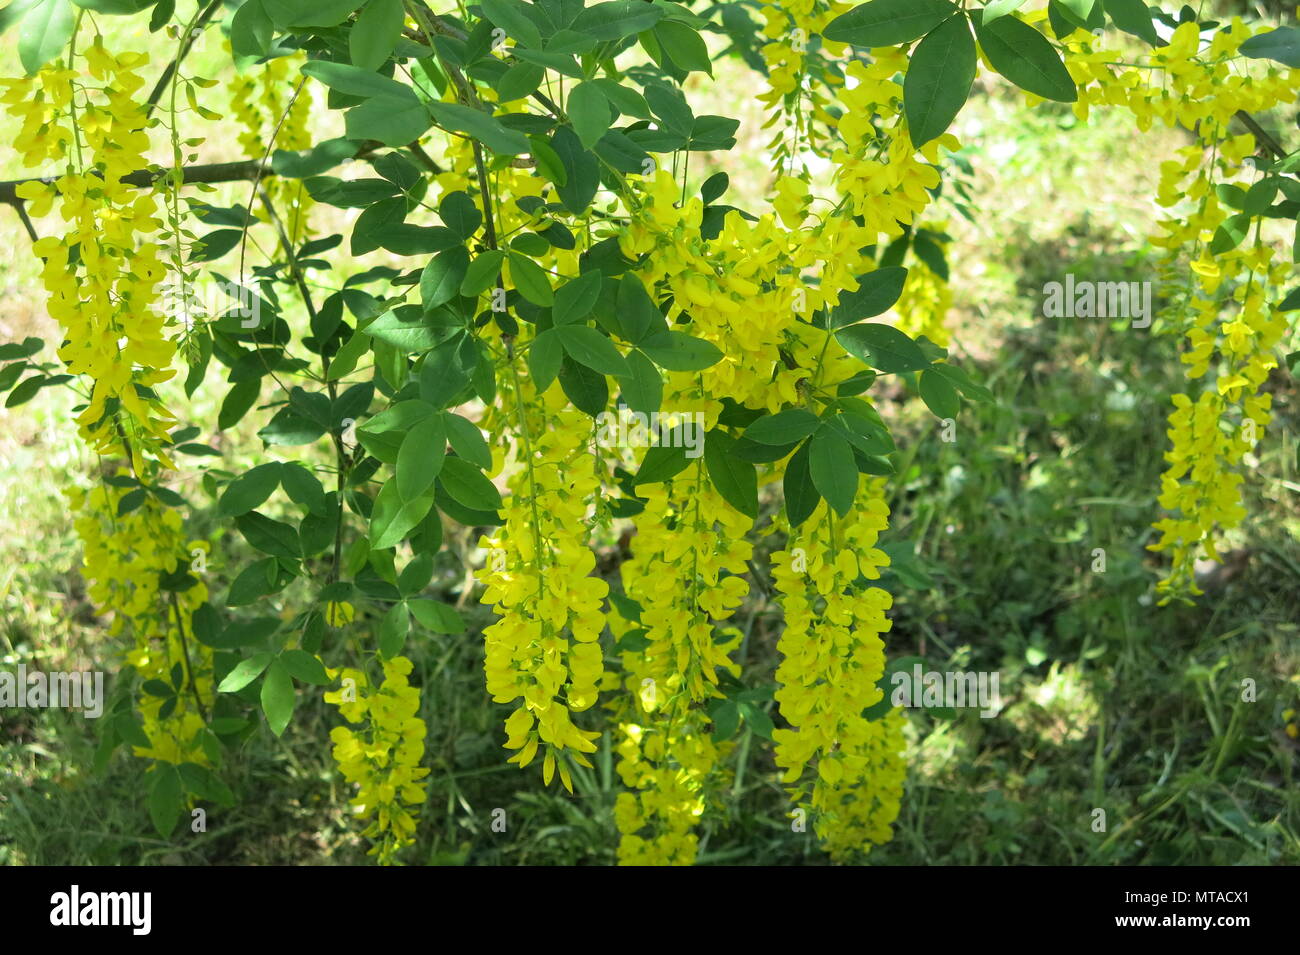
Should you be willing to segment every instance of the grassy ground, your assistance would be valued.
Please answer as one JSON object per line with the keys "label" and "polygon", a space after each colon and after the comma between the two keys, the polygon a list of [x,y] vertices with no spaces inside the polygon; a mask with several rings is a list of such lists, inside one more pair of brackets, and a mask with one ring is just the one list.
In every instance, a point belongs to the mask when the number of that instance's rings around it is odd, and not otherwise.
{"label": "grassy ground", "polygon": [[[992,720],[968,710],[952,720],[909,711],[909,786],[893,842],[871,855],[877,864],[1215,864],[1300,862],[1300,790],[1294,785],[1298,745],[1284,734],[1282,712],[1300,699],[1300,485],[1294,469],[1298,409],[1294,381],[1281,371],[1270,382],[1278,418],[1246,483],[1252,517],[1230,541],[1234,560],[1212,573],[1213,589],[1195,608],[1156,608],[1152,588],[1160,560],[1149,553],[1169,394],[1181,388],[1176,341],[1101,320],[1041,318],[1041,288],[1069,271],[1103,281],[1154,277],[1144,235],[1156,214],[1151,200],[1158,161],[1180,142],[1172,133],[1137,138],[1120,115],[1079,128],[1068,112],[1026,111],[1011,97],[979,95],[959,122],[973,168],[974,224],[952,214],[955,353],[993,389],[998,401],[964,410],[955,442],[943,442],[924,407],[900,394],[881,403],[898,432],[904,465],[891,487],[890,547],[916,556],[884,581],[897,598],[889,656],[923,658],[929,670],[999,670],[1004,709]],[[291,730],[279,741],[264,729],[229,757],[226,778],[240,800],[235,811],[209,810],[209,832],[157,839],[139,793],[141,763],[119,753],[101,774],[90,772],[97,726],[54,710],[5,711],[0,726],[0,863],[352,863],[365,857],[345,812],[348,793],[323,742],[337,716],[316,697],[302,696]],[[470,599],[471,634],[411,644],[424,701],[430,786],[412,864],[611,863],[617,838],[610,813],[618,787],[607,738],[572,798],[503,763],[500,708],[484,694],[479,630],[488,620]],[[85,601],[77,544],[60,489],[87,482],[92,462],[75,444],[67,396],[48,390],[0,421],[0,667],[116,668],[119,651]],[[701,863],[825,864],[811,835],[793,833],[766,743],[743,736],[733,754],[737,779],[703,829]],[[52,334],[19,224],[0,219],[1,283],[0,341]],[[737,615],[751,627],[743,680],[752,685],[771,683],[780,616],[755,599]],[[744,116],[743,145],[729,165],[739,206],[762,189],[760,113],[751,103],[716,110]],[[246,430],[227,437],[223,466],[236,471],[258,452]],[[459,600],[461,539],[444,558],[445,596]],[[1257,702],[1242,702],[1242,680],[1257,686]],[[497,808],[508,813],[504,834],[490,827]],[[199,393],[196,421],[215,398]],[[1094,571],[1095,549],[1105,550],[1105,572]],[[1106,831],[1095,831],[1096,809],[1105,811]]]}

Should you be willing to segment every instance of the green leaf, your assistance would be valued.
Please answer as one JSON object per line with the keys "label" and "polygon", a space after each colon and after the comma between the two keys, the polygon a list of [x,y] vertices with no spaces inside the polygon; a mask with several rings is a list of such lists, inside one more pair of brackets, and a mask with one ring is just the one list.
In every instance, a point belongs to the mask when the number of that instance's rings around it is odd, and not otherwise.
{"label": "green leaf", "polygon": [[248,378],[235,383],[224,398],[218,414],[218,429],[224,431],[239,422],[247,412],[256,402],[260,394],[260,378]]}
{"label": "green leaf", "polygon": [[395,604],[385,615],[380,624],[378,642],[380,654],[385,659],[391,659],[402,651],[409,631],[411,615],[404,604]]}
{"label": "green leaf", "polygon": [[974,401],[991,402],[995,400],[992,392],[982,385],[977,383],[963,370],[959,367],[941,362],[937,362],[927,369],[946,378],[966,397]]}
{"label": "green leaf", "polygon": [[847,440],[856,448],[867,455],[875,456],[886,455],[895,450],[892,439],[884,428],[861,416],[851,413],[841,413],[827,420],[827,425]]}
{"label": "green leaf", "polygon": [[460,294],[469,297],[477,296],[495,286],[506,254],[498,250],[485,250],[472,260],[460,287]]}
{"label": "green leaf", "polygon": [[958,8],[947,0],[872,0],[859,5],[830,21],[823,31],[823,36],[829,41],[849,43],[859,47],[872,48],[887,47],[909,42],[926,35],[953,16]]}
{"label": "green leaf", "polygon": [[465,191],[457,190],[446,195],[439,204],[439,215],[450,230],[463,240],[467,240],[475,234],[482,224],[483,217],[473,200]]}
{"label": "green leaf", "polygon": [[294,446],[313,443],[325,434],[326,426],[320,422],[307,417],[291,406],[284,406],[258,434],[267,445]]}
{"label": "green leaf", "polygon": [[33,75],[63,50],[70,40],[77,17],[72,5],[68,0],[42,0],[23,15],[19,32],[18,45],[19,59],[28,76]]}
{"label": "green leaf", "polygon": [[200,798],[229,808],[235,804],[234,796],[227,785],[207,768],[191,762],[179,764],[178,769],[185,787]]}
{"label": "green leaf", "polygon": [[1015,17],[1002,17],[990,24],[977,27],[977,34],[980,46],[995,70],[1021,88],[1043,98],[1063,102],[1075,102],[1078,97],[1076,85],[1051,43],[1037,30]]}
{"label": "green leaf", "polygon": [[643,484],[663,483],[685,470],[693,461],[687,457],[685,446],[671,446],[657,445],[648,448],[633,482],[634,487]]}
{"label": "green leaf", "polygon": [[745,723],[756,736],[766,740],[771,740],[774,725],[767,713],[751,702],[740,702],[739,709],[743,715]]}
{"label": "green leaf", "polygon": [[1153,47],[1162,44],[1154,28],[1150,11],[1144,0],[1104,0],[1104,10],[1117,28],[1143,40]]}
{"label": "green leaf", "polygon": [[529,370],[538,393],[545,391],[554,380],[560,369],[564,356],[564,348],[560,338],[554,328],[541,332],[528,348],[527,357]]}
{"label": "green leaf", "polygon": [[552,313],[553,321],[557,326],[575,322],[586,317],[593,309],[600,296],[602,284],[602,274],[597,270],[592,270],[566,283],[555,292]]}
{"label": "green leaf", "polygon": [[[311,471],[301,464],[295,462],[281,465],[280,482],[290,499],[310,513],[321,515],[326,513],[326,495],[320,482]],[[254,507],[260,505],[260,500]]]}
{"label": "green leaf", "polygon": [[709,715],[714,723],[712,738],[715,743],[731,738],[739,727],[740,721],[740,711],[737,703],[730,700],[714,700],[708,708]]}
{"label": "green leaf", "polygon": [[456,298],[469,269],[469,252],[465,247],[459,245],[439,253],[430,260],[422,271],[420,279],[421,300],[426,313]]}
{"label": "green leaf", "polygon": [[[559,154],[547,141],[535,136],[529,138],[530,146],[539,172],[558,187],[566,186],[568,182],[568,175],[565,163],[561,158]],[[565,129],[566,133],[573,135],[580,150],[582,144],[576,140],[576,135],[569,130]]]}
{"label": "green leaf", "polygon": [[698,71],[712,76],[712,63],[706,43],[697,31],[684,23],[666,18],[654,27],[653,34],[664,51],[675,65],[685,72]]}
{"label": "green leaf", "polygon": [[263,597],[283,589],[295,576],[283,567],[277,559],[268,557],[247,566],[232,582],[227,593],[226,602],[228,607],[246,606]]}
{"label": "green leaf", "polygon": [[609,105],[604,95],[594,83],[584,82],[576,86],[570,94],[566,103],[566,112],[584,148],[591,150],[609,128],[612,120]]}
{"label": "green leaf", "polygon": [[664,85],[650,85],[645,88],[645,99],[656,117],[662,121],[662,128],[685,138],[689,138],[694,127],[694,114],[681,92],[674,88]]}
{"label": "green leaf", "polygon": [[427,107],[415,97],[402,97],[385,95],[371,98],[347,111],[345,115],[345,130],[350,138],[356,140],[375,140],[392,147],[403,146],[420,138],[433,124]]}
{"label": "green leaf", "polygon": [[843,437],[831,430],[822,430],[813,436],[809,444],[808,466],[813,485],[819,493],[837,513],[844,517],[851,509],[858,487],[858,473],[851,444]]}
{"label": "green leaf", "polygon": [[1283,312],[1296,310],[1300,309],[1300,286],[1289,292],[1277,305],[1276,309]]}
{"label": "green leaf", "polygon": [[245,540],[254,548],[264,553],[290,561],[299,560],[303,556],[297,531],[291,525],[271,519],[257,512],[252,512],[236,517],[235,523]]}
{"label": "green leaf", "polygon": [[590,369],[566,355],[562,362],[558,377],[563,392],[577,408],[590,416],[595,417],[605,410],[609,400],[609,390],[606,376]]}
{"label": "green leaf", "polygon": [[662,403],[663,389],[663,379],[658,369],[648,357],[638,350],[634,350],[626,356],[630,374],[619,376],[619,383],[624,401],[634,411],[648,414],[659,410]]}
{"label": "green leaf", "polygon": [[747,439],[768,445],[784,445],[796,443],[812,434],[820,426],[818,417],[805,409],[791,408],[777,413],[759,418],[749,425],[743,434]]}
{"label": "green leaf", "polygon": [[43,339],[28,336],[20,343],[7,343],[0,346],[0,361],[7,361],[30,357],[40,352],[44,344]]}
{"label": "green leaf", "polygon": [[1237,248],[1245,238],[1251,228],[1252,220],[1249,215],[1242,213],[1228,217],[1216,230],[1209,246],[1209,250],[1212,255],[1219,255]]}
{"label": "green leaf", "polygon": [[1023,6],[1026,0],[993,0],[982,9],[982,22],[987,24]]}
{"label": "green leaf", "polygon": [[555,129],[550,145],[564,169],[565,183],[554,180],[557,193],[566,209],[575,215],[582,215],[590,205],[599,186],[600,179],[598,162],[593,154],[584,148],[576,133],[565,125]]}
{"label": "green leaf", "polygon": [[265,502],[277,487],[281,479],[282,464],[278,462],[270,462],[255,467],[231,482],[223,493],[218,506],[218,516],[223,517],[235,517],[252,511]]}
{"label": "green leaf", "polygon": [[489,478],[471,463],[459,457],[450,457],[445,460],[440,480],[443,487],[452,498],[467,507],[478,510],[495,511],[501,507],[502,502],[499,493]]}
{"label": "green leaf", "polygon": [[696,371],[708,368],[722,359],[724,353],[711,342],[677,331],[670,330],[652,335],[639,346],[659,366],[670,371]]}
{"label": "green leaf", "polygon": [[832,312],[831,328],[838,328],[882,314],[892,307],[901,295],[908,273],[905,267],[886,267],[877,269],[859,278],[859,289],[854,292],[842,292],[839,297],[839,303]]}
{"label": "green leaf", "polygon": [[409,597],[417,593],[430,583],[434,567],[434,553],[423,551],[416,554],[406,565],[398,576],[397,583],[398,589],[403,597]]}
{"label": "green leaf", "polygon": [[1239,51],[1242,55],[1253,58],[1264,58],[1271,59],[1293,68],[1300,68],[1300,29],[1293,27],[1281,27],[1249,38],[1241,44]]}
{"label": "green leaf", "polygon": [[512,250],[508,255],[511,279],[522,296],[529,302],[540,307],[550,307],[554,301],[554,293],[546,272],[535,261]]}
{"label": "green leaf", "polygon": [[4,33],[11,27],[20,22],[23,16],[32,8],[42,1],[40,0],[15,0],[0,10],[0,34]]}
{"label": "green leaf", "polygon": [[757,490],[757,473],[755,465],[736,456],[733,452],[735,440],[721,430],[714,429],[706,435],[704,458],[706,469],[713,486],[726,501],[742,513],[756,519],[758,511]]}
{"label": "green leaf", "polygon": [[1057,4],[1067,13],[1067,18],[1071,17],[1078,23],[1088,29],[1090,22],[1094,22],[1094,16],[1097,12],[1097,0],[1056,0]]}
{"label": "green leaf", "polygon": [[175,828],[184,808],[182,782],[178,772],[173,764],[157,761],[152,771],[148,803],[149,814],[157,832],[165,838],[169,837]]}
{"label": "green leaf", "polygon": [[279,661],[293,678],[305,683],[320,686],[330,685],[330,680],[321,661],[312,654],[300,649],[287,649],[280,654]]}
{"label": "green leaf", "polygon": [[459,634],[465,632],[466,626],[462,617],[453,607],[440,601],[429,599],[415,599],[407,602],[411,613],[421,625],[436,633],[443,634]]}
{"label": "green leaf", "polygon": [[427,104],[437,123],[446,129],[463,133],[475,139],[494,152],[503,155],[519,155],[529,152],[529,145],[525,136],[517,131],[508,129],[497,119],[479,110],[464,105],[435,102]]}
{"label": "green leaf", "polygon": [[646,339],[669,331],[663,315],[637,276],[629,272],[621,277],[616,298],[618,317],[627,342],[638,345]]}
{"label": "green leaf", "polygon": [[375,499],[370,516],[370,538],[372,550],[383,550],[396,545],[410,533],[426,515],[433,505],[433,493],[428,491],[423,495],[410,500],[402,500],[396,479],[391,479],[383,485]]}
{"label": "green leaf", "polygon": [[265,670],[272,660],[272,655],[268,652],[260,652],[243,660],[223,679],[218,687],[218,692],[227,693],[237,692],[247,686]]}
{"label": "green leaf", "polygon": [[26,368],[26,363],[14,363],[0,371],[0,393],[8,391],[14,384],[22,374]]}
{"label": "green leaf", "polygon": [[494,84],[500,103],[509,103],[531,95],[540,85],[546,74],[546,69],[536,64],[521,61],[508,68]]}
{"label": "green leaf", "polygon": [[850,353],[872,367],[884,373],[898,373],[926,369],[931,363],[917,344],[903,332],[891,326],[878,323],[863,323],[842,328],[835,333],[837,341]]}
{"label": "green leaf", "polygon": [[19,406],[30,400],[38,393],[48,380],[44,375],[37,375],[28,378],[21,382],[9,395],[6,400],[5,407],[10,408]]}
{"label": "green leaf", "polygon": [[485,16],[495,25],[502,28],[512,38],[522,45],[536,49],[540,49],[542,45],[542,36],[538,27],[528,15],[528,8],[518,0],[479,0]]}
{"label": "green leaf", "polygon": [[283,29],[306,27],[332,27],[344,22],[360,4],[360,0],[263,0],[265,7],[275,24]]}
{"label": "green leaf", "polygon": [[395,475],[400,498],[404,502],[410,502],[423,495],[433,484],[442,468],[444,462],[447,437],[443,418],[439,415],[431,415],[410,429],[403,440],[398,455]]}
{"label": "green leaf", "polygon": [[927,406],[939,419],[955,419],[960,411],[960,399],[954,386],[945,376],[933,370],[926,370],[921,373],[919,385],[920,395]]}
{"label": "green leaf", "polygon": [[385,63],[392,53],[401,34],[405,17],[402,0],[369,0],[354,24],[349,34],[349,51],[353,65],[366,70],[376,70]]}
{"label": "green leaf", "polygon": [[451,445],[459,456],[484,469],[490,469],[492,465],[492,456],[490,448],[478,426],[462,416],[446,411],[441,417],[446,427],[446,432]]}
{"label": "green leaf", "polygon": [[346,95],[365,98],[381,97],[419,102],[417,96],[411,88],[391,78],[378,74],[374,70],[353,65],[322,60],[311,60],[300,67],[302,73],[318,80],[330,88]]}
{"label": "green leaf", "polygon": [[271,662],[266,672],[266,676],[262,684],[260,699],[262,708],[272,732],[278,737],[283,733],[292,716],[296,700],[292,681],[289,671],[278,658]]}
{"label": "green leaf", "polygon": [[1269,177],[1260,180],[1250,186],[1244,195],[1241,210],[1248,215],[1257,217],[1265,214],[1277,196],[1279,185],[1279,179]]}
{"label": "green leaf", "polygon": [[614,41],[635,35],[651,28],[664,16],[664,10],[640,0],[613,0],[613,2],[600,3],[588,7],[576,17],[570,27],[573,31],[587,35],[599,41]]}
{"label": "green leaf", "polygon": [[615,80],[607,78],[599,78],[589,81],[596,84],[602,91],[608,100],[620,113],[642,119],[650,119],[652,115],[643,96],[632,87],[620,84]]}
{"label": "green leaf", "polygon": [[904,107],[912,143],[917,149],[945,132],[967,100],[976,73],[977,55],[975,42],[964,14],[951,17],[926,35],[912,52],[910,64],[904,80]]}
{"label": "green leaf", "polygon": [[609,338],[590,326],[572,325],[555,326],[553,331],[558,337],[566,353],[577,362],[601,374],[619,376],[629,375],[631,370],[626,360]]}
{"label": "green leaf", "polygon": [[406,352],[421,352],[429,350],[438,344],[446,337],[447,327],[433,324],[418,306],[407,309],[399,309],[385,313],[361,329],[364,334]]}

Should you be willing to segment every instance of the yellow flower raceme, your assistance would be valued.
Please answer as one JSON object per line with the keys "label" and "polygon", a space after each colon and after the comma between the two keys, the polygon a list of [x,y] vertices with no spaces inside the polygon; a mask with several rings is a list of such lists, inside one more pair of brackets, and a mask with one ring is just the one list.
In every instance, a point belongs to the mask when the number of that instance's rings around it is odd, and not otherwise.
{"label": "yellow flower raceme", "polygon": [[[670,481],[641,488],[648,501],[633,542],[633,555],[622,567],[625,594],[640,605],[644,647],[622,654],[627,695],[617,713],[622,739],[618,746],[620,776],[633,792],[620,795],[615,817],[620,830],[619,861],[624,864],[689,864],[694,861],[698,838],[692,830],[705,808],[711,778],[719,774],[722,748],[712,742],[701,704],[721,695],[717,689],[719,668],[736,676],[740,672],[730,655],[741,639],[739,630],[722,625],[738,609],[749,589],[743,577],[753,549],[745,539],[753,521],[720,499],[698,462]],[[676,411],[692,406],[684,392],[668,404]]]}
{"label": "yellow flower raceme", "polygon": [[425,785],[420,782],[430,771],[421,765],[427,726],[419,717],[420,691],[407,680],[414,666],[408,658],[398,656],[383,662],[384,682],[372,688],[361,671],[350,669],[326,671],[330,677],[342,679],[342,689],[324,694],[327,702],[338,705],[342,715],[351,723],[367,723],[361,731],[345,726],[335,727],[330,734],[334,758],[346,780],[359,788],[351,803],[358,818],[372,820],[363,833],[376,842],[369,852],[382,864],[391,864],[399,850],[414,842],[417,812],[425,797]]}
{"label": "yellow flower raceme", "polygon": [[[207,542],[185,540],[180,514],[163,506],[154,495],[146,495],[139,506],[120,514],[122,501],[131,490],[106,484],[87,491],[72,489],[68,493],[71,510],[78,514],[75,525],[84,547],[84,573],[89,583],[88,596],[100,613],[112,614],[109,636],[128,635],[134,642],[126,661],[137,671],[142,682],[157,679],[170,686],[174,668],[180,667],[181,687],[169,712],[164,711],[165,698],[145,692],[139,696],[138,705],[149,747],[133,746],[135,755],[177,764],[188,762],[209,765],[199,734],[205,727],[204,711],[209,711],[214,699],[211,650],[195,638],[191,615],[207,600],[208,590],[197,576],[190,575],[191,582],[171,592],[162,588],[164,577],[184,574],[197,552],[207,553]],[[124,469],[117,477],[128,477]]]}
{"label": "yellow flower raceme", "polygon": [[[68,227],[62,235],[40,238],[32,248],[43,261],[41,276],[47,292],[49,315],[61,324],[66,341],[59,353],[71,374],[87,376],[92,382],[91,400],[77,418],[83,436],[100,455],[126,454],[139,474],[150,457],[170,468],[174,466],[164,448],[172,418],[152,389],[173,376],[174,342],[166,335],[164,315],[157,306],[158,286],[165,272],[155,235],[160,228],[155,194],[121,182],[123,176],[147,166],[150,124],[137,95],[145,80],[138,73],[148,59],[139,53],[109,54],[98,36],[86,51],[87,74],[59,67],[46,68],[27,81],[8,81],[10,99],[20,92],[31,98],[16,148],[29,160],[64,162],[65,171],[50,183],[28,183],[19,190],[41,213],[55,207]],[[77,126],[79,137],[66,138],[59,123]],[[54,126],[52,133],[31,126],[35,119]]]}
{"label": "yellow flower raceme", "polygon": [[554,410],[554,403],[536,395],[530,380],[516,378],[503,384],[504,402],[516,405],[519,463],[505,507],[505,524],[480,544],[487,549],[486,565],[477,575],[487,585],[481,601],[494,606],[501,618],[485,630],[487,688],[496,702],[518,704],[506,723],[507,748],[518,751],[509,761],[526,767],[539,752],[543,754],[543,779],[548,785],[558,768],[563,785],[573,791],[566,756],[587,767],[599,734],[581,729],[571,717],[595,704],[604,670],[599,640],[605,624],[603,605],[609,585],[592,575],[596,558],[587,544],[594,500],[599,488],[596,459],[590,450],[591,419],[576,410]]}
{"label": "yellow flower raceme", "polygon": [[1273,263],[1274,248],[1260,238],[1262,218],[1250,215],[1233,228],[1254,238],[1231,247],[1220,244],[1224,224],[1234,210],[1224,208],[1217,186],[1231,185],[1245,193],[1255,179],[1244,163],[1257,149],[1250,134],[1233,135],[1228,127],[1240,110],[1251,113],[1294,102],[1300,87],[1300,72],[1263,61],[1263,73],[1239,70],[1239,47],[1252,33],[1238,17],[1207,41],[1193,22],[1179,25],[1167,45],[1153,50],[1137,68],[1114,65],[1127,59],[1115,50],[1101,49],[1095,36],[1079,30],[1066,39],[1066,64],[1080,90],[1075,114],[1086,120],[1090,106],[1106,104],[1128,107],[1143,131],[1156,123],[1193,130],[1196,141],[1161,164],[1157,202],[1180,212],[1162,220],[1151,243],[1165,250],[1164,275],[1185,274],[1177,300],[1186,306],[1165,312],[1167,322],[1186,336],[1187,349],[1181,357],[1190,382],[1216,372],[1214,383],[1194,398],[1191,394],[1176,394],[1167,432],[1171,441],[1159,502],[1170,514],[1153,525],[1162,535],[1149,549],[1171,552],[1171,567],[1158,585],[1162,603],[1198,592],[1192,568],[1197,558],[1217,556],[1216,539],[1245,519],[1241,504],[1242,460],[1270,422],[1270,397],[1259,392],[1276,360],[1274,350],[1287,330],[1285,320],[1267,302],[1288,278],[1289,267]]}
{"label": "yellow flower raceme", "polygon": [[776,761],[795,801],[812,809],[817,833],[834,858],[847,859],[891,838],[891,826],[898,813],[905,773],[901,715],[894,711],[872,721],[861,714],[884,696],[877,685],[886,669],[882,636],[893,624],[884,614],[892,602],[889,593],[878,587],[857,588],[859,577],[876,580],[889,557],[875,546],[889,513],[875,481],[866,483],[848,517],[838,520],[824,501],[802,525],[790,533],[787,548],[773,554],[773,584],[781,596],[786,625],[777,647],[783,658],[777,670],[779,711],[792,728],[775,730]]}

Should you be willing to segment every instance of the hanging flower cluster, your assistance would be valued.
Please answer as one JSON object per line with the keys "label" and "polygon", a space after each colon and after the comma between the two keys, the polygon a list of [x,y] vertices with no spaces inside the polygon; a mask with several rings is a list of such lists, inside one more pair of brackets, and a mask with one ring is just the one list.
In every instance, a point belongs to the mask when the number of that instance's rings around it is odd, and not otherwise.
{"label": "hanging flower cluster", "polygon": [[615,818],[622,834],[618,855],[623,864],[691,864],[699,841],[692,830],[704,810],[710,777],[717,774],[719,749],[710,738],[701,704],[720,696],[718,670],[739,676],[739,669],[730,656],[742,639],[739,629],[725,624],[742,603],[749,589],[744,577],[753,547],[745,538],[753,522],[724,501],[708,483],[698,462],[670,481],[645,488],[647,503],[633,541],[633,556],[622,564],[623,591],[640,606],[641,647],[622,653],[626,704],[619,710],[620,734],[618,772],[631,791],[620,795]]}
{"label": "hanging flower cluster", "polygon": [[360,731],[341,725],[331,730],[334,758],[346,780],[359,788],[351,803],[359,819],[372,821],[363,833],[375,843],[369,851],[382,864],[391,864],[399,850],[414,842],[417,809],[425,801],[425,785],[420,782],[430,771],[421,765],[427,726],[418,716],[421,691],[408,682],[414,664],[406,657],[396,656],[382,663],[384,678],[381,684],[372,688],[363,672],[352,668],[326,672],[343,683],[339,690],[325,693],[325,701],[336,705],[347,722],[367,725]]}
{"label": "hanging flower cluster", "polygon": [[145,81],[139,75],[148,58],[140,53],[109,54],[98,35],[84,52],[85,74],[67,66],[50,66],[29,79],[5,80],[4,104],[24,119],[15,146],[29,164],[61,167],[64,171],[46,181],[30,181],[17,187],[18,196],[30,202],[32,215],[43,216],[55,207],[68,228],[62,235],[40,238],[32,250],[43,260],[41,277],[49,296],[48,312],[62,326],[66,341],[59,353],[71,374],[88,376],[92,383],[91,399],[77,418],[84,439],[101,455],[127,454],[136,473],[142,473],[149,458],[174,467],[164,448],[172,416],[152,389],[172,377],[175,345],[166,333],[164,315],[155,307],[158,285],[165,272],[155,235],[160,228],[156,195],[121,179],[146,167],[150,123],[136,95]]}
{"label": "hanging flower cluster", "polygon": [[[877,580],[890,558],[875,546],[879,533],[887,527],[888,510],[875,482],[866,482],[849,516],[840,522],[823,501],[805,523],[790,533],[786,548],[773,554],[773,584],[780,594],[786,624],[778,645],[783,659],[777,670],[777,700],[791,728],[775,730],[776,761],[796,803],[812,809],[818,834],[834,857],[844,858],[890,839],[892,822],[898,814],[905,772],[901,716],[895,710],[876,720],[862,715],[883,698],[878,684],[886,669],[882,636],[893,624],[884,614],[893,602],[888,592],[878,587],[858,588],[858,579]],[[805,772],[815,760],[814,774]]]}
{"label": "hanging flower cluster", "polygon": [[[1195,131],[1196,141],[1162,164],[1157,200],[1165,208],[1191,207],[1187,212],[1160,220],[1152,244],[1167,251],[1164,274],[1188,276],[1166,317],[1174,329],[1184,332],[1188,349],[1182,356],[1191,383],[1215,371],[1214,385],[1198,394],[1174,394],[1168,432],[1171,444],[1158,503],[1171,514],[1153,524],[1161,536],[1149,549],[1171,553],[1170,568],[1158,585],[1162,604],[1201,593],[1194,580],[1194,563],[1202,557],[1218,559],[1216,541],[1245,518],[1241,495],[1243,457],[1263,436],[1270,419],[1271,396],[1260,393],[1288,324],[1269,300],[1280,293],[1291,270],[1262,235],[1264,214],[1278,186],[1256,181],[1247,163],[1258,147],[1252,134],[1233,135],[1228,128],[1237,113],[1262,111],[1293,102],[1300,91],[1300,70],[1269,68],[1264,75],[1242,73],[1234,67],[1241,46],[1253,33],[1238,17],[1208,40],[1202,40],[1197,23],[1182,23],[1166,45],[1152,51],[1143,65],[1119,67],[1124,57],[1081,29],[1066,39],[1066,64],[1081,89],[1075,113],[1085,119],[1092,104],[1125,105],[1144,131],[1155,122]],[[1251,212],[1226,209],[1220,195],[1237,196],[1242,209],[1251,190]]]}
{"label": "hanging flower cluster", "polygon": [[481,602],[492,605],[502,617],[485,629],[487,686],[495,702],[519,702],[506,723],[507,748],[518,751],[509,759],[523,767],[543,752],[543,780],[549,784],[558,766],[561,782],[572,792],[572,780],[565,756],[587,767],[599,733],[581,729],[571,717],[595,704],[603,672],[603,658],[598,641],[605,624],[603,606],[609,584],[591,575],[596,563],[588,542],[593,500],[600,483],[590,446],[590,419],[575,410],[559,410],[566,402],[537,396],[530,383],[516,376],[504,386],[506,405],[514,404],[517,414],[519,468],[512,480],[503,527],[480,543],[487,550],[485,567],[477,573],[486,586]]}
{"label": "hanging flower cluster", "polygon": [[[109,636],[127,635],[134,643],[126,658],[146,686],[137,703],[149,746],[134,746],[134,754],[174,764],[189,762],[209,765],[201,737],[214,696],[211,650],[195,639],[192,614],[209,596],[204,582],[187,572],[196,558],[207,555],[207,541],[186,541],[179,512],[163,506],[156,497],[137,487],[125,468],[113,477],[117,483],[67,491],[70,509],[78,515],[74,524],[84,546],[83,572],[89,583],[88,596],[100,613],[110,615]],[[150,691],[157,680],[173,690],[169,695]]]}

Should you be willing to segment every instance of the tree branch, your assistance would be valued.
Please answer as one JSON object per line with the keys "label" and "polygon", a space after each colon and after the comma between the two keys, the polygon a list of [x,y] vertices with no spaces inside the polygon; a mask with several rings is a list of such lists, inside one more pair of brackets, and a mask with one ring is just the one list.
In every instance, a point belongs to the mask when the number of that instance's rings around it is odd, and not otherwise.
{"label": "tree branch", "polygon": [[1253,116],[1243,110],[1238,110],[1234,115],[1254,136],[1257,141],[1271,152],[1276,159],[1281,159],[1288,155],[1287,151],[1283,148],[1273,136],[1263,129]]}
{"label": "tree branch", "polygon": [[[185,166],[181,168],[185,183],[216,183],[251,180],[257,178],[259,162],[255,160]],[[158,168],[137,170],[121,178],[121,182],[138,187],[147,187],[159,180],[167,178],[173,172],[170,168]],[[30,182],[54,182],[53,178],[32,178],[0,182],[0,203],[18,205],[24,201],[16,195],[15,189],[20,185]]]}

